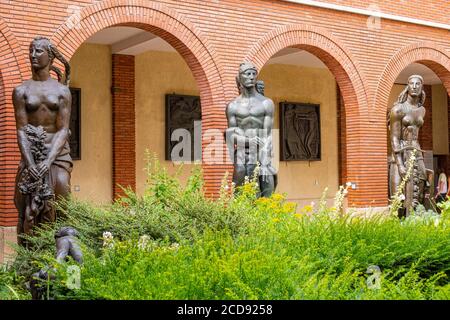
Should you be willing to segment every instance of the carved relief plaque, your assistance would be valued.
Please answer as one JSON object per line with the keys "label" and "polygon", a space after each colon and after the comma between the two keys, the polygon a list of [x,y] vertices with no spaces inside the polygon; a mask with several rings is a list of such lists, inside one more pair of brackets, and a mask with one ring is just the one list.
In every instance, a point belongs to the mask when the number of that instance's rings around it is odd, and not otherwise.
{"label": "carved relief plaque", "polygon": [[321,147],[320,124],[320,105],[312,104],[285,102],[280,102],[280,152],[281,150],[280,160],[285,161],[316,161],[321,160]]}
{"label": "carved relief plaque", "polygon": [[[200,97],[198,96],[181,95],[173,94],[167,94],[165,102],[166,106],[166,137],[165,160],[179,160],[179,158],[183,158],[185,160],[194,161],[201,160],[201,110]],[[175,151],[177,159],[172,159],[174,148],[181,143],[185,145],[189,143],[191,148],[178,148]],[[189,152],[190,149],[190,155],[183,154],[185,152]]]}

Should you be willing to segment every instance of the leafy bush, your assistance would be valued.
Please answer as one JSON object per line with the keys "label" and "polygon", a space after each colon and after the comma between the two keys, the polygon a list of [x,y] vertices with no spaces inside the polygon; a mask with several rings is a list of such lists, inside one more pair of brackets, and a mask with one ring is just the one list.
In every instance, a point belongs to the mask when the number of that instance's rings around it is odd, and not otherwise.
{"label": "leafy bush", "polygon": [[[220,198],[216,200],[207,199],[202,191],[202,179],[199,171],[195,170],[185,187],[181,185],[176,177],[171,176],[155,162],[149,170],[148,189],[142,197],[127,189],[125,196],[109,206],[101,207],[73,200],[60,204],[66,215],[55,224],[39,229],[33,237],[28,237],[29,249],[19,248],[14,267],[19,277],[26,277],[46,265],[54,265],[54,231],[64,224],[78,229],[85,262],[81,269],[81,289],[69,291],[66,287],[68,264],[58,265],[52,295],[59,299],[450,299],[450,254],[449,203],[444,203],[441,216],[418,212],[412,217],[402,220],[388,214],[366,218],[345,214],[342,209],[342,201],[347,189],[343,187],[338,191],[334,207],[327,209],[324,198],[317,206],[306,206],[297,210],[295,204],[286,202],[284,195],[276,194],[269,198],[256,199],[256,183],[253,179],[235,191],[224,182]],[[381,271],[375,275],[367,273],[374,268]]]}
{"label": "leafy bush", "polygon": [[14,270],[9,267],[5,266],[0,266],[0,300],[16,300],[29,299],[30,297],[29,293],[22,286],[24,279],[17,274]]}

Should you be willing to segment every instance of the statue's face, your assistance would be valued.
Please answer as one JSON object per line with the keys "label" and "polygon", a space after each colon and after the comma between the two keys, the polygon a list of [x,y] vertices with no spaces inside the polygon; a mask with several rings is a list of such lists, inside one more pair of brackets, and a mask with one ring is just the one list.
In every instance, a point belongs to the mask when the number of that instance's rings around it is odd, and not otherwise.
{"label": "statue's face", "polygon": [[416,97],[420,95],[422,91],[423,87],[422,81],[421,79],[417,77],[414,77],[410,79],[408,83],[408,94],[413,97]]}
{"label": "statue's face", "polygon": [[264,91],[264,84],[259,82],[259,83],[256,84],[258,91]]}
{"label": "statue's face", "polygon": [[42,69],[46,67],[51,63],[50,58],[48,52],[47,45],[48,45],[47,41],[33,41],[30,46],[29,56],[32,67],[36,69]]}
{"label": "statue's face", "polygon": [[249,69],[245,71],[240,73],[239,76],[239,80],[240,84],[247,88],[254,87],[256,83],[257,71],[254,69]]}

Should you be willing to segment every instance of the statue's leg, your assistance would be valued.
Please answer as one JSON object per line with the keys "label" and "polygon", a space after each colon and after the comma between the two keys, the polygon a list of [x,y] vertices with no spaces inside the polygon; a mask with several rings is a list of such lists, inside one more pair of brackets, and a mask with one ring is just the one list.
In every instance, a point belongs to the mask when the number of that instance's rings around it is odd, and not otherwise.
{"label": "statue's leg", "polygon": [[236,164],[234,165],[233,178],[233,182],[234,182],[236,187],[243,185],[245,180],[246,170],[245,165],[241,164]]}
{"label": "statue's leg", "polygon": [[[70,173],[65,169],[55,165],[53,165],[50,170],[49,177],[49,182],[53,189],[56,201],[57,201],[63,198],[67,198],[70,194]],[[54,222],[56,219],[56,207],[52,206],[51,210],[47,211],[45,215],[41,218],[43,222]]]}
{"label": "statue's leg", "polygon": [[[397,192],[399,186],[401,182],[401,177],[399,173],[397,164],[393,160],[389,165],[389,198],[392,198]],[[406,211],[404,206],[403,206],[399,208],[398,217],[402,217],[406,215]],[[403,190],[403,194],[405,194],[406,190]]]}
{"label": "statue's leg", "polygon": [[254,172],[256,168],[256,164],[247,164],[246,167],[246,177],[247,175],[250,181],[253,178]]}
{"label": "statue's leg", "polygon": [[26,210],[29,196],[23,194],[19,191],[18,184],[21,179],[22,173],[23,170],[19,166],[19,169],[16,176],[15,189],[14,202],[16,207],[18,211],[17,238],[18,244],[23,246],[27,245],[20,235],[25,233],[26,215]]}
{"label": "statue's leg", "polygon": [[76,238],[72,238],[70,244],[70,254],[74,260],[81,264],[83,263],[83,259],[81,249],[77,242],[77,240]]}
{"label": "statue's leg", "polygon": [[419,175],[419,203],[424,205],[425,203],[425,195],[428,194],[429,196],[430,191],[428,187],[427,186],[427,181],[428,179],[425,165],[424,161],[423,156],[417,159],[417,163]]}
{"label": "statue's leg", "polygon": [[70,239],[69,241],[68,237],[63,237],[56,240],[56,249],[57,247],[56,259],[59,263],[63,263],[69,253],[70,249]]}
{"label": "statue's leg", "polygon": [[259,181],[261,193],[262,198],[263,197],[270,197],[273,193],[275,189],[275,180],[273,175],[262,175],[264,176],[259,176]]}
{"label": "statue's leg", "polygon": [[394,162],[390,162],[389,165],[389,197],[392,198],[392,197],[397,191],[399,184],[400,186],[401,178],[398,169],[397,164]]}

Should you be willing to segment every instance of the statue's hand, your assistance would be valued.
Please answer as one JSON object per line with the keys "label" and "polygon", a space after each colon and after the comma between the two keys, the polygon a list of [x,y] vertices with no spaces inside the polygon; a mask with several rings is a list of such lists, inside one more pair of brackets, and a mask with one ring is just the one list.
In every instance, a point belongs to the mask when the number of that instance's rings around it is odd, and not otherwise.
{"label": "statue's hand", "polygon": [[27,167],[28,171],[28,172],[34,180],[38,180],[41,176],[40,175],[38,166],[34,165]]}
{"label": "statue's hand", "polygon": [[258,138],[257,136],[253,137],[248,138],[249,144],[249,146],[254,147],[258,146],[259,145]]}
{"label": "statue's hand", "polygon": [[50,164],[48,160],[45,160],[41,162],[37,167],[39,174],[40,177],[43,177],[50,169]]}
{"label": "statue's hand", "polygon": [[261,147],[265,146],[266,144],[266,143],[265,139],[264,139],[260,137],[256,136],[255,138],[256,142],[257,145]]}

